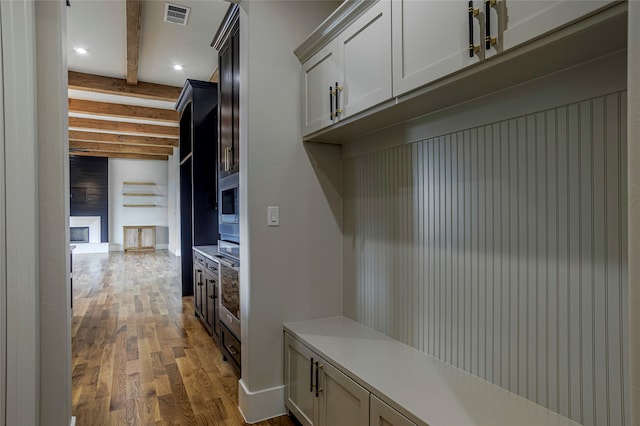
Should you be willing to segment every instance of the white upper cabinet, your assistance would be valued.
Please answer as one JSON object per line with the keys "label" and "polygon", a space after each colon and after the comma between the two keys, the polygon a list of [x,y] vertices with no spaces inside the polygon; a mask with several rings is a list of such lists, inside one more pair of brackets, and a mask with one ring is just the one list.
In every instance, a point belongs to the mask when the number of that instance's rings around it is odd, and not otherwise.
{"label": "white upper cabinet", "polygon": [[381,0],[365,12],[323,48],[302,64],[303,134],[307,135],[355,114],[384,101],[391,97],[391,6],[389,0]]}
{"label": "white upper cabinet", "polygon": [[391,89],[391,8],[389,0],[381,0],[353,23],[338,38],[339,77],[337,81],[342,90],[338,90],[339,103],[338,120],[353,115],[390,98],[392,94]]}
{"label": "white upper cabinet", "polygon": [[[469,2],[456,0],[424,1],[416,0],[392,0],[393,96],[398,96],[479,61],[478,54],[470,55]],[[481,53],[483,46],[480,41],[481,13],[471,17],[471,24],[473,35],[473,45],[478,46]],[[478,0],[473,2],[473,9],[481,10],[483,3]]]}
{"label": "white upper cabinet", "polygon": [[338,75],[337,50],[338,43],[335,39],[304,63],[302,67],[303,120],[304,135],[312,133],[333,123],[333,93],[333,89]]}
{"label": "white upper cabinet", "polygon": [[556,0],[552,1],[526,0],[509,1],[499,0],[495,7],[499,16],[500,33],[502,33],[504,50],[512,48],[565,25],[575,20],[590,14],[614,2],[610,0],[605,1],[599,0]]}

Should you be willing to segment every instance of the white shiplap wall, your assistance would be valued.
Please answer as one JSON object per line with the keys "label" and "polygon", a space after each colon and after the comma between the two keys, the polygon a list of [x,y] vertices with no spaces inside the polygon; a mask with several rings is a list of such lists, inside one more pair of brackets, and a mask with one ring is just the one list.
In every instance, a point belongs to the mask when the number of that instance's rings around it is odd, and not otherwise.
{"label": "white shiplap wall", "polygon": [[345,209],[345,314],[406,343],[589,426],[620,426],[628,424],[627,341],[627,302],[626,95],[620,92],[576,103],[354,157],[343,160]]}

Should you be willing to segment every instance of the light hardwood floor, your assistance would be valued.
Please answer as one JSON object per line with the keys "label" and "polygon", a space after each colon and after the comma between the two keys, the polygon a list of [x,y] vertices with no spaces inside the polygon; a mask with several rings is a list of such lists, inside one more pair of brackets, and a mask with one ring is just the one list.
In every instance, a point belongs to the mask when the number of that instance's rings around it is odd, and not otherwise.
{"label": "light hardwood floor", "polygon": [[[73,255],[72,390],[72,411],[78,426],[117,425],[246,425],[237,407],[237,378],[202,325],[194,316],[192,297],[181,298],[179,259],[164,250],[152,252]],[[258,424],[262,425],[293,426],[293,422],[285,416]]]}

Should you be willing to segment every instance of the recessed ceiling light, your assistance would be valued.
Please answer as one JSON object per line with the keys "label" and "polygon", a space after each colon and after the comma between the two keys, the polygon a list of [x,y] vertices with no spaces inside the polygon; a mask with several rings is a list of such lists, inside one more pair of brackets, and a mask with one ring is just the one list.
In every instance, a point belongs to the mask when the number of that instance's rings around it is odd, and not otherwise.
{"label": "recessed ceiling light", "polygon": [[179,71],[183,69],[182,65],[177,64],[173,66],[174,69]]}
{"label": "recessed ceiling light", "polygon": [[84,48],[80,47],[76,47],[73,49],[77,52],[76,53],[83,55],[87,54],[89,52]]}

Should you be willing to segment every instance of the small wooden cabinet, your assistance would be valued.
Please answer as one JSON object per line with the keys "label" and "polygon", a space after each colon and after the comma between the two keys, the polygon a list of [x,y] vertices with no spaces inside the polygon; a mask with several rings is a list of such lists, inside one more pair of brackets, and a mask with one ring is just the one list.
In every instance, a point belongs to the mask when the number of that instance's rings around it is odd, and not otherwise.
{"label": "small wooden cabinet", "polygon": [[149,250],[155,250],[156,242],[156,226],[123,226],[123,245],[124,251]]}

